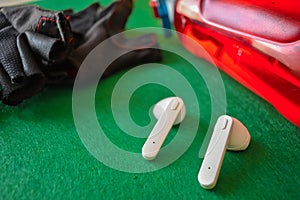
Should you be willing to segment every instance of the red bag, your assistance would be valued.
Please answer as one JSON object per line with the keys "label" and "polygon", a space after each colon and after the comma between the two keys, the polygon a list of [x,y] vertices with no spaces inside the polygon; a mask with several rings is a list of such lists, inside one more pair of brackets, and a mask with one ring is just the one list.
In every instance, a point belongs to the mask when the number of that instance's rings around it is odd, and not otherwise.
{"label": "red bag", "polygon": [[[300,0],[289,0],[285,1],[279,0],[177,0],[175,6],[175,10],[174,23],[176,30],[191,37],[199,43],[210,55],[217,66],[232,77],[245,86],[269,102],[284,116],[300,128]],[[193,53],[205,59],[205,57],[191,44],[183,38],[180,38],[184,46]]]}

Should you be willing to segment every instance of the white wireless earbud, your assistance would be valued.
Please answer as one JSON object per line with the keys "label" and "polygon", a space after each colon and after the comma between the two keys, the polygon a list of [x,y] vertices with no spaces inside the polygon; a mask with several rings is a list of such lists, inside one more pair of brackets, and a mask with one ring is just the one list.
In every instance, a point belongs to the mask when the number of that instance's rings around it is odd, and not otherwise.
{"label": "white wireless earbud", "polygon": [[150,160],[155,159],[164,141],[173,125],[177,124],[183,121],[184,117],[185,117],[186,111],[184,103],[182,99],[178,97],[169,97],[158,102],[154,107],[153,111],[154,115],[158,120],[142,148],[142,155],[145,159]]}
{"label": "white wireless earbud", "polygon": [[226,115],[221,115],[218,119],[216,124],[207,150],[198,175],[198,180],[202,187],[206,189],[212,189],[216,185],[224,157],[226,149],[236,151],[245,150],[248,146],[250,142],[251,137],[247,129],[241,122],[236,119]]}

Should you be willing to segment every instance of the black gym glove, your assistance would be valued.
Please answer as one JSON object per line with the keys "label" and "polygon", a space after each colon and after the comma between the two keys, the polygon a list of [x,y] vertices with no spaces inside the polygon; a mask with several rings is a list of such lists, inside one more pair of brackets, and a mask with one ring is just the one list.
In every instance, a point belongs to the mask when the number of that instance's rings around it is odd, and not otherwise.
{"label": "black gym glove", "polygon": [[[83,61],[91,50],[95,48],[100,43],[106,39],[125,30],[125,26],[129,16],[130,16],[133,6],[133,0],[121,0],[112,3],[106,7],[102,7],[97,3],[95,3],[78,13],[73,13],[72,10],[64,11],[65,15],[70,17],[70,25],[71,25],[74,38],[74,49],[69,56],[65,65],[79,68]],[[105,71],[102,77],[106,77],[111,75],[114,73],[126,68],[131,67],[143,63],[156,62],[162,60],[161,52],[158,48],[156,37],[154,34],[147,34],[140,37],[128,39],[125,37],[119,37],[119,40],[110,40],[110,46],[103,52],[99,52],[99,56],[98,60],[103,59],[112,53],[116,54],[125,50],[128,51],[132,50],[132,51],[114,61]],[[100,62],[98,67],[103,67]]]}
{"label": "black gym glove", "polygon": [[13,105],[17,105],[23,100],[29,98],[38,92],[44,87],[46,80],[46,75],[43,71],[42,62],[52,63],[65,60],[71,49],[72,33],[69,24],[67,20],[62,12],[58,12],[43,10],[35,6],[16,6],[1,8],[0,13],[0,80],[1,88],[0,98],[4,104]]}
{"label": "black gym glove", "polygon": [[[102,7],[98,4],[94,4],[80,12],[74,14],[71,10],[60,12],[44,10],[36,6],[18,6],[1,8],[0,13],[0,82],[1,86],[0,97],[4,104],[13,105],[17,105],[25,99],[29,98],[44,88],[46,84],[61,83],[66,79],[74,79],[77,71],[84,59],[93,48],[107,38],[124,30],[125,25],[132,8],[132,0],[120,0],[111,4],[107,7]],[[113,41],[109,49],[115,51],[121,51],[125,48],[134,50],[121,57],[112,63],[110,67],[105,71],[104,76],[108,76],[118,71],[141,63],[161,61],[161,51],[156,49],[158,45],[155,37],[152,33],[135,39],[128,40],[124,38],[120,41]],[[107,52],[101,52],[100,58],[105,59]],[[99,67],[106,67],[99,63]]]}

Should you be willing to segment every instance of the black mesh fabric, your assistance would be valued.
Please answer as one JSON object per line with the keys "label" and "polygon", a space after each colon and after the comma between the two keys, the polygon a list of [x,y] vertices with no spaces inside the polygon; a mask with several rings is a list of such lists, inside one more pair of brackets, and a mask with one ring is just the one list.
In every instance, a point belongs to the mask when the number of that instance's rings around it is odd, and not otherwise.
{"label": "black mesh fabric", "polygon": [[[72,37],[70,26],[65,17],[61,12],[44,10],[36,6],[13,6],[0,9],[0,82],[1,86],[0,95],[2,102],[9,105],[17,105],[25,99],[29,98],[39,92],[44,88],[47,79],[47,75],[43,73],[43,66],[42,61],[53,62],[60,60],[66,59],[72,46],[70,42]],[[56,30],[54,35],[52,30]]]}
{"label": "black mesh fabric", "polygon": [[13,83],[17,83],[22,81],[24,77],[23,71],[22,70],[21,61],[19,56],[17,47],[16,42],[16,40],[18,33],[12,26],[7,26],[0,30],[0,62],[2,65],[4,69],[11,79],[12,84]]}
{"label": "black mesh fabric", "polygon": [[[100,43],[113,35],[123,31],[127,20],[132,10],[133,4],[133,0],[120,0],[110,4],[106,7],[101,7],[100,4],[96,3],[81,11],[76,13],[70,10],[64,12],[47,10],[32,5],[0,8],[0,98],[4,104],[12,105],[16,105],[38,93],[48,84],[61,84],[68,80],[73,81],[81,64],[88,54]],[[108,55],[112,52],[121,52],[129,48],[132,52],[125,54],[111,64],[104,74],[105,78],[121,70],[141,63],[156,62],[161,60],[161,54],[155,37],[152,33],[139,38],[127,39],[125,37],[119,41],[113,41],[107,48],[99,53],[99,62],[96,67],[106,69],[106,66],[102,66],[101,60],[105,60]]]}

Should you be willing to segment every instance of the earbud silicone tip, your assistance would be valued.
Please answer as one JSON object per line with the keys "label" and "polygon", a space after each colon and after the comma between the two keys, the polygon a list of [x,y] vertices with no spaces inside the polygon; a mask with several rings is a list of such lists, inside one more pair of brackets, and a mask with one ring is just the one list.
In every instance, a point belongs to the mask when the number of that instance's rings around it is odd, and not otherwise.
{"label": "earbud silicone tip", "polygon": [[156,119],[159,119],[162,114],[170,101],[173,98],[177,98],[178,102],[183,105],[182,109],[181,109],[180,113],[177,117],[174,123],[174,125],[176,125],[182,122],[185,117],[186,113],[186,109],[184,103],[182,99],[178,97],[169,97],[160,101],[156,104],[155,105],[153,109],[153,113]]}
{"label": "earbud silicone tip", "polygon": [[232,126],[230,131],[231,133],[229,137],[229,140],[227,148],[228,150],[237,151],[245,150],[249,145],[251,138],[251,137],[247,129],[240,121],[235,118],[232,117],[233,121]]}

